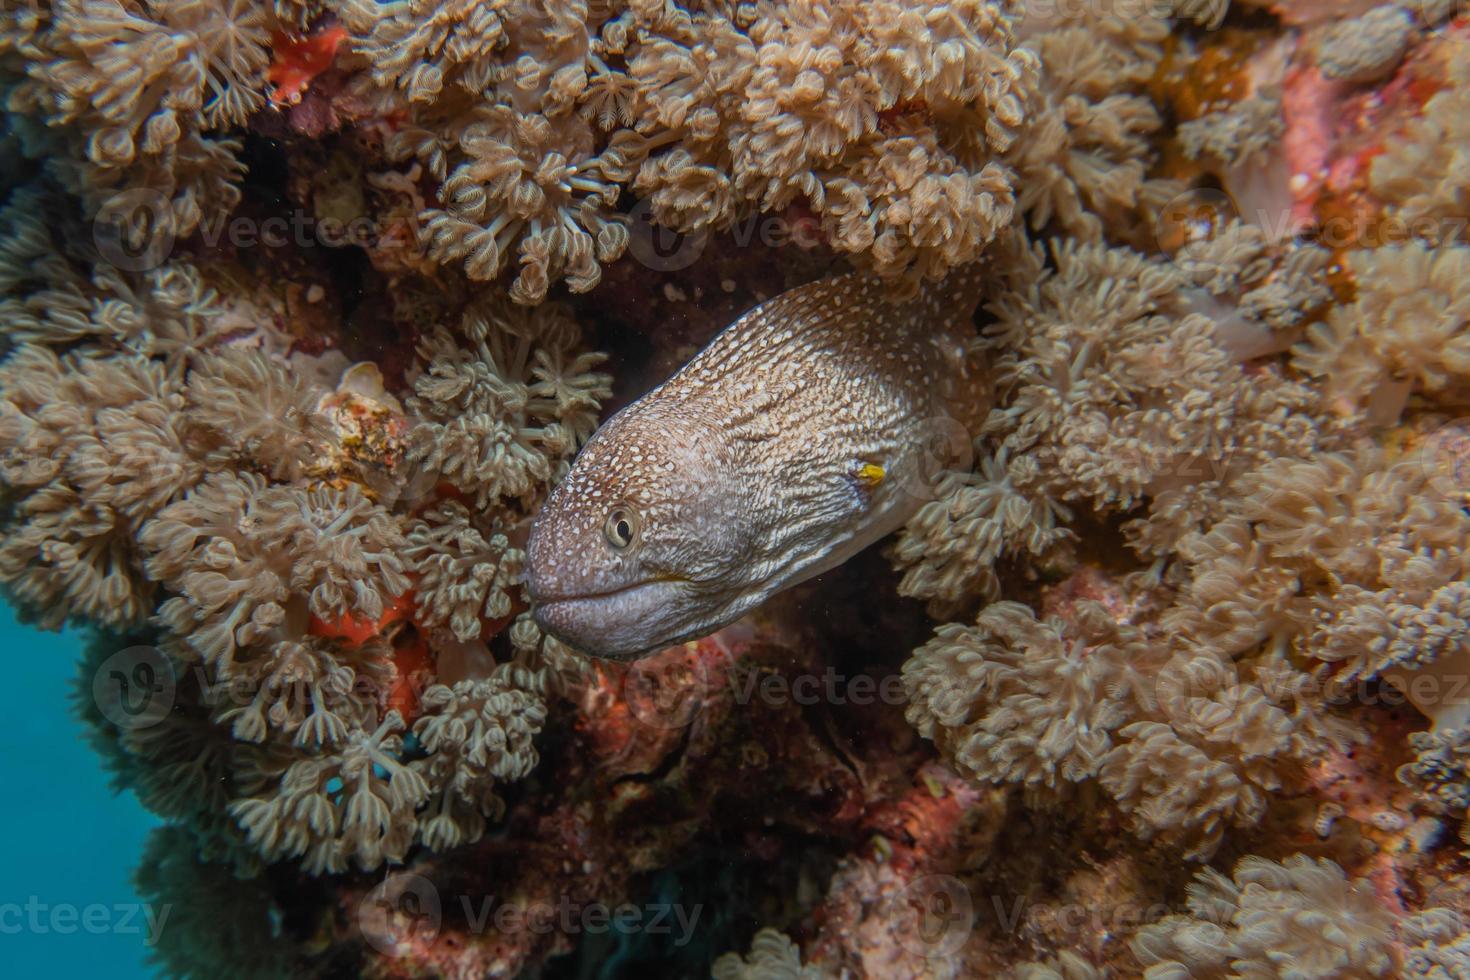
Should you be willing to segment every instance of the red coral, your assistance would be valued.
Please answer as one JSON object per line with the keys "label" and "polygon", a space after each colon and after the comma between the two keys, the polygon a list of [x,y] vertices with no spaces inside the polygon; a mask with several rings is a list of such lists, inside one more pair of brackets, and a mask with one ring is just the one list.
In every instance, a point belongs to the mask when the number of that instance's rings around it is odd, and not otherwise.
{"label": "red coral", "polygon": [[394,677],[390,686],[386,702],[386,710],[397,710],[410,727],[419,714],[420,706],[420,693],[435,679],[435,659],[422,634],[414,632],[407,641],[395,645],[392,661],[394,666]]}
{"label": "red coral", "polygon": [[380,616],[375,619],[349,614],[345,614],[337,620],[326,621],[312,615],[308,631],[312,635],[329,639],[340,639],[352,646],[358,646],[370,639],[383,635],[389,625],[410,619],[416,608],[412,592],[406,592],[392,598]]}
{"label": "red coral", "polygon": [[300,102],[313,80],[331,67],[339,46],[347,37],[346,30],[339,25],[323,27],[304,37],[294,37],[277,31],[272,34],[273,59],[267,70],[267,79],[273,86],[270,96],[272,103],[278,106],[295,105]]}
{"label": "red coral", "polygon": [[630,664],[597,663],[595,675],[582,692],[578,729],[598,759],[634,769],[652,768],[683,738],[684,727],[727,687],[732,653],[717,635],[674,647]]}

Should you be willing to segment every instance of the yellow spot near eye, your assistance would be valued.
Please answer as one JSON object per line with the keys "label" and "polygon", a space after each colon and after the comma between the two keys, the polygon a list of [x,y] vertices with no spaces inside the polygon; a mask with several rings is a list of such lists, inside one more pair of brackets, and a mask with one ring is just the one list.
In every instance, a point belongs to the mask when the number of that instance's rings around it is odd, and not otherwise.
{"label": "yellow spot near eye", "polygon": [[870,463],[865,463],[857,470],[857,478],[871,487],[875,487],[881,483],[885,476],[885,471],[882,466]]}

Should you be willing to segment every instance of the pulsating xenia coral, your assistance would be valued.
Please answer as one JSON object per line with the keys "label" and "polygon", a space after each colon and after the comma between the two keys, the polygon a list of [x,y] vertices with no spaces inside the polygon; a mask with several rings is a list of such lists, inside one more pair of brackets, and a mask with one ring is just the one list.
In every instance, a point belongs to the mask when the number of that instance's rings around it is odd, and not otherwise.
{"label": "pulsating xenia coral", "polygon": [[1014,481],[1008,451],[1002,448],[995,456],[983,455],[971,473],[945,473],[936,487],[936,501],[924,506],[909,522],[891,552],[896,563],[907,569],[899,590],[905,594],[927,598],[938,606],[952,605],[973,594],[994,598],[1000,594],[1000,584],[993,567],[1002,554],[1044,555],[1050,548],[1071,537],[1071,532],[1057,522],[1071,517],[1068,508],[1044,496],[1026,496],[1016,486],[1035,479],[1029,458],[1016,461]]}
{"label": "pulsating xenia coral", "polygon": [[[541,113],[524,113],[509,104],[479,107],[456,123],[456,132],[443,151],[462,161],[444,179],[439,191],[443,207],[423,213],[430,256],[460,263],[473,279],[493,279],[507,263],[513,243],[518,243],[519,270],[510,295],[521,303],[541,302],[551,282],[563,278],[573,291],[584,292],[600,282],[601,264],[619,258],[628,244],[629,231],[611,208],[618,195],[617,186],[603,178],[592,153],[593,133],[587,122],[576,114],[551,120]],[[403,153],[417,133],[401,133],[396,144]],[[421,153],[425,143],[412,146]]]}
{"label": "pulsating xenia coral", "polygon": [[1076,626],[1058,619],[1040,623],[1025,605],[1002,601],[984,609],[974,627],[947,625],[903,667],[911,722],[938,745],[960,770],[985,781],[1051,789],[1094,780],[1109,794],[1141,837],[1161,836],[1181,844],[1192,857],[1211,854],[1229,824],[1251,824],[1262,817],[1269,794],[1280,786],[1283,775],[1348,740],[1350,730],[1296,692],[1306,676],[1278,655],[1237,663],[1183,638],[1117,620],[1099,603],[1083,603],[1075,614]]}
{"label": "pulsating xenia coral", "polygon": [[711,974],[714,980],[808,980],[818,975],[816,968],[802,966],[800,950],[784,933],[768,928],[758,931],[752,939],[750,953],[743,958],[737,953],[727,953],[718,958],[713,965]]}
{"label": "pulsating xenia coral", "polygon": [[1433,908],[1405,919],[1399,926],[1400,941],[1408,948],[1399,971],[1406,980],[1446,980],[1470,974],[1470,932],[1462,915],[1450,908]]}
{"label": "pulsating xenia coral", "polygon": [[1346,412],[1366,411],[1378,422],[1396,422],[1411,391],[1455,405],[1470,374],[1470,246],[1462,244],[1434,247],[1414,243],[1346,253],[1346,262],[1356,281],[1356,297],[1352,303],[1334,308],[1326,322],[1313,327],[1307,340],[1297,348],[1297,361],[1304,370],[1321,378],[1324,391]]}
{"label": "pulsating xenia coral", "polygon": [[174,262],[133,278],[106,266],[90,272],[72,260],[40,219],[53,195],[37,190],[19,193],[5,211],[4,280],[9,288],[0,302],[0,324],[10,351],[0,367],[0,475],[6,498],[6,534],[0,546],[0,581],[23,613],[53,628],[69,617],[119,628],[139,623],[151,612],[155,588],[143,571],[136,536],[144,523],[200,480],[207,470],[208,440],[192,430],[186,412],[187,398],[181,377],[187,354],[209,342],[223,311],[194,268]]}
{"label": "pulsating xenia coral", "polygon": [[1171,916],[1142,929],[1132,942],[1133,951],[1145,968],[1146,980],[1211,980],[1241,977],[1355,978],[1362,979],[1395,976],[1394,916],[1379,900],[1370,881],[1349,879],[1335,862],[1296,854],[1279,863],[1251,855],[1241,860],[1230,878],[1211,869],[1202,870],[1188,889],[1189,915]]}
{"label": "pulsating xenia coral", "polygon": [[1043,960],[1022,964],[1010,970],[1005,976],[1007,980],[1102,980],[1104,974],[1097,968],[1075,953],[1063,951],[1056,956]]}
{"label": "pulsating xenia coral", "polygon": [[1271,90],[1257,93],[1227,107],[1211,111],[1179,125],[1177,135],[1181,149],[1191,159],[1205,158],[1227,167],[1245,165],[1256,159],[1279,140],[1285,131],[1280,90]]}
{"label": "pulsating xenia coral", "polygon": [[1416,34],[1413,14],[1409,6],[1386,3],[1369,10],[1361,16],[1332,25],[1323,35],[1318,43],[1317,60],[1323,74],[1329,78],[1355,83],[1372,82],[1391,72],[1400,62]]}
{"label": "pulsating xenia coral", "polygon": [[[1325,708],[1312,673],[1330,658],[1312,632],[1335,601],[1330,585],[1304,595],[1303,583],[1325,581],[1304,548],[1293,550],[1269,535],[1275,503],[1259,503],[1279,461],[1311,460],[1348,438],[1345,424],[1323,417],[1317,393],[1267,358],[1290,346],[1308,312],[1326,302],[1325,254],[1313,249],[1271,250],[1257,231],[1232,223],[1161,261],[1124,249],[1058,243],[1048,270],[1039,251],[1020,255],[992,308],[999,319],[986,333],[996,351],[997,401],[979,437],[975,472],[945,477],[938,498],[918,511],[891,552],[906,573],[900,589],[954,610],[969,596],[993,600],[1005,593],[992,565],[1000,558],[1043,560],[1071,533],[1067,524],[1079,506],[1114,519],[1151,572],[1135,578],[1114,605],[1077,603],[1066,616],[1039,619],[1024,605],[1007,601],[984,608],[974,626],[948,624],[904,666],[910,718],[960,769],[980,780],[1053,788],[1089,780],[1101,785],[1141,836],[1174,839],[1195,857],[1211,853],[1228,824],[1259,821],[1271,793],[1322,751],[1347,744],[1353,730]],[[1404,549],[1444,546],[1444,530],[1411,530],[1410,488],[1362,521],[1370,541],[1404,534]],[[1330,581],[1384,588],[1376,567],[1353,579],[1334,565]]]}
{"label": "pulsating xenia coral", "polygon": [[1041,67],[1040,79],[1026,108],[1022,136],[1011,145],[1004,158],[1018,171],[1018,204],[1033,227],[1040,229],[1054,221],[1061,229],[1085,241],[1101,240],[1103,227],[1120,225],[1139,205],[1152,152],[1148,138],[1161,126],[1158,110],[1142,90],[1162,56],[1160,43],[1168,34],[1167,22],[1140,9],[1136,15],[1070,16],[1054,20],[1039,15],[1037,26],[1027,22],[1026,48],[1035,52]]}
{"label": "pulsating xenia coral", "polygon": [[529,315],[502,301],[486,301],[469,308],[455,333],[439,327],[419,345],[424,368],[415,380],[407,408],[422,421],[413,435],[412,465],[450,484],[481,508],[500,499],[525,505],[537,491],[561,476],[571,457],[596,427],[598,406],[610,393],[610,377],[594,370],[604,356],[580,350],[580,331],[563,308],[548,305]]}
{"label": "pulsating xenia coral", "polygon": [[416,590],[422,624],[434,628],[447,627],[459,641],[470,641],[481,637],[483,622],[505,619],[513,612],[513,589],[520,579],[525,552],[511,545],[505,529],[497,527],[490,512],[473,510],[454,500],[444,500],[423,512],[409,529],[404,554],[417,573]]}
{"label": "pulsating xenia coral", "polygon": [[402,759],[404,722],[398,711],[391,709],[374,729],[357,728],[348,733],[338,753],[297,757],[283,770],[277,792],[234,800],[229,809],[247,835],[252,847],[268,860],[300,857],[303,869],[312,874],[344,870],[352,863],[368,871],[388,860],[400,860],[412,842],[416,825],[414,813],[431,795],[427,782]]}
{"label": "pulsating xenia coral", "polygon": [[1263,271],[1183,253],[1171,264],[1151,260],[1131,251],[1058,243],[1053,249],[1056,267],[1034,282],[1001,295],[993,304],[1000,322],[991,329],[991,343],[1001,352],[994,366],[1001,399],[984,426],[1016,460],[1024,454],[1035,462],[1036,483],[1028,489],[1062,501],[1084,500],[1100,507],[1128,508],[1135,502],[1204,477],[1223,482],[1262,460],[1310,443],[1315,434],[1303,411],[1312,404],[1313,394],[1267,368],[1247,373],[1231,343],[1241,321],[1255,321],[1250,278]]}
{"label": "pulsating xenia coral", "polygon": [[[70,620],[120,630],[150,628],[143,641],[162,650],[179,681],[175,710],[159,725],[124,731],[96,711],[86,712],[111,763],[159,814],[190,828],[201,854],[252,874],[264,861],[297,860],[312,874],[402,859],[415,842],[436,848],[476,839],[502,808],[493,787],[530,771],[547,705],[577,674],[568,652],[520,620],[520,552],[508,541],[594,427],[609,384],[565,311],[550,305],[530,313],[502,298],[483,298],[453,335],[441,329],[427,337],[407,416],[375,368],[346,370],[341,355],[302,355],[255,299],[219,296],[193,266],[177,261],[134,275],[64,248],[41,219],[50,192],[26,191],[0,217],[5,353],[0,365],[0,483],[4,496],[0,582],[22,613],[52,628]],[[509,626],[511,655],[497,666],[482,644]],[[441,652],[455,662],[437,674]]]}
{"label": "pulsating xenia coral", "polygon": [[1416,454],[1390,464],[1379,453],[1366,451],[1357,455],[1329,454],[1311,461],[1278,461],[1258,471],[1259,489],[1240,504],[1240,523],[1263,550],[1269,568],[1292,571],[1300,581],[1328,581],[1335,587],[1302,595],[1293,590],[1251,597],[1287,617],[1310,617],[1315,626],[1299,645],[1318,659],[1342,665],[1334,679],[1343,683],[1378,676],[1391,668],[1420,669],[1461,656],[1465,647],[1464,618],[1470,611],[1464,581],[1470,570],[1470,519],[1455,496],[1436,484],[1436,470]]}
{"label": "pulsating xenia coral", "polygon": [[797,200],[828,220],[830,243],[888,277],[910,269],[932,277],[969,260],[1010,221],[1014,190],[995,157],[1014,141],[1035,69],[1034,56],[1013,46],[1009,11],[1000,4],[968,0],[958,3],[814,3],[798,1],[721,12],[666,9],[653,25],[650,40],[627,54],[629,72],[636,85],[637,138],[613,144],[638,158],[652,147],[677,140],[678,159],[655,155],[642,162],[633,186],[651,202],[654,219],[677,229],[719,227],[752,205],[771,212]]}
{"label": "pulsating xenia coral", "polygon": [[533,740],[546,720],[546,704],[537,694],[518,688],[503,668],[487,679],[457,681],[453,686],[437,685],[424,692],[424,714],[415,725],[413,732],[429,756],[421,765],[438,792],[419,828],[425,843],[437,851],[480,838],[487,818],[498,818],[505,807],[493,790],[497,782],[520,779],[532,771],[538,759]]}
{"label": "pulsating xenia coral", "polygon": [[358,50],[368,58],[375,82],[402,88],[413,102],[428,102],[439,96],[446,84],[462,86],[469,94],[484,95],[491,91],[502,70],[497,58],[507,42],[505,18],[511,0],[438,2],[434,0],[400,0],[390,3],[343,0],[337,9],[354,36]]}
{"label": "pulsating xenia coral", "polygon": [[84,118],[96,134],[88,148],[96,162],[124,164],[138,152],[159,153],[196,119],[211,127],[240,123],[263,102],[263,75],[269,60],[269,14],[264,7],[239,0],[126,4],[117,0],[59,0],[54,4],[51,49],[59,58],[57,65],[38,61],[32,76],[53,90],[56,120],[69,123]]}
{"label": "pulsating xenia coral", "polygon": [[187,451],[181,425],[182,395],[169,384],[163,365],[135,356],[91,359],[70,355],[63,359],[40,345],[24,345],[0,365],[0,447],[4,454],[0,476],[10,500],[0,552],[0,580],[19,609],[52,629],[73,618],[122,628],[143,621],[152,610],[156,587],[144,573],[136,536],[143,522],[200,478],[203,466]]}
{"label": "pulsating xenia coral", "polygon": [[626,40],[626,26],[601,4],[594,15],[586,2],[547,3],[536,0],[499,0],[493,3],[400,3],[383,6],[355,1],[343,4],[342,13],[357,49],[369,59],[371,77],[377,85],[405,91],[414,118],[390,138],[389,153],[400,159],[419,157],[439,183],[438,206],[423,212],[424,234],[432,257],[461,264],[472,279],[492,279],[511,264],[519,266],[510,294],[520,303],[539,303],[553,282],[564,279],[575,292],[591,289],[601,279],[601,264],[620,257],[630,238],[624,217],[615,210],[621,186],[606,173],[606,138],[588,112],[572,110],[595,105],[596,78],[627,77],[603,61],[623,49],[598,35],[598,29]]}
{"label": "pulsating xenia coral", "polygon": [[1002,552],[1040,554],[1066,535],[1056,519],[1077,504],[1121,512],[1148,498],[1151,512],[1134,533],[1140,551],[1162,555],[1212,513],[1230,485],[1266,459],[1309,452],[1319,441],[1315,393],[1272,368],[1243,362],[1284,346],[1305,310],[1326,301],[1320,278],[1327,254],[1309,247],[1272,256],[1259,232],[1232,223],[1211,240],[1188,244],[1168,263],[1126,249],[1058,242],[1053,244],[1054,269],[1045,269],[1040,252],[1022,251],[1011,269],[1011,283],[991,304],[999,320],[987,330],[1000,398],[984,425],[975,449],[980,462],[973,474],[948,478],[944,494],[913,517],[894,551],[906,574],[900,591],[919,597],[953,602],[968,592],[994,597],[993,563]]}
{"label": "pulsating xenia coral", "polygon": [[1393,215],[1412,223],[1415,233],[1436,241],[1464,241],[1466,223],[1470,221],[1470,39],[1448,39],[1449,50],[1444,59],[1449,71],[1445,86],[1426,102],[1421,116],[1412,121],[1402,134],[1384,140],[1384,151],[1373,158],[1369,166],[1369,183],[1374,195],[1389,205]]}
{"label": "pulsating xenia coral", "polygon": [[90,250],[69,240],[71,201],[52,186],[40,183],[15,189],[0,215],[0,314],[8,344],[44,345],[60,350],[83,350],[90,356],[124,351],[164,360],[176,375],[188,354],[205,349],[241,323],[231,322],[217,296],[194,266],[183,261],[165,262],[133,275],[104,262],[89,267]]}
{"label": "pulsating xenia coral", "polygon": [[309,614],[329,623],[355,616],[372,622],[381,617],[389,600],[409,590],[401,553],[405,543],[399,522],[381,506],[368,500],[355,483],[342,490],[327,487],[307,489],[271,483],[254,473],[224,472],[212,476],[185,498],[162,511],[139,535],[149,574],[175,594],[161,605],[158,616],[205,662],[217,665],[224,677],[245,647],[296,619],[297,629]]}
{"label": "pulsating xenia coral", "polygon": [[935,276],[972,259],[1011,220],[1015,189],[998,155],[1013,143],[1034,78],[1035,55],[1015,47],[1008,5],[990,0],[943,3],[795,2],[746,5],[602,4],[501,0],[492,4],[346,3],[342,14],[377,86],[406,93],[412,119],[389,142],[395,155],[419,157],[440,183],[438,205],[423,214],[431,254],[461,263],[472,278],[493,278],[514,261],[519,267],[510,295],[522,303],[538,303],[558,278],[579,292],[598,283],[602,264],[621,255],[629,240],[628,219],[616,206],[628,186],[647,202],[651,219],[681,232],[723,228],[753,212],[780,212],[797,203],[822,218],[828,243],[884,276]]}
{"label": "pulsating xenia coral", "polygon": [[226,214],[240,199],[234,183],[243,172],[237,141],[210,136],[240,125],[264,102],[272,31],[279,26],[269,6],[248,0],[57,0],[32,9],[36,28],[21,37],[7,35],[30,77],[8,92],[7,108],[42,120],[59,134],[65,153],[48,154],[55,172],[95,215],[115,193],[125,195],[124,213],[147,215],[145,223],[129,223],[124,230],[130,248],[141,248],[153,234],[182,235],[192,232],[209,208]]}
{"label": "pulsating xenia coral", "polygon": [[1007,601],[987,605],[974,626],[947,624],[905,666],[903,675],[909,703],[907,716],[921,734],[935,740],[960,770],[984,779],[1050,787],[1095,777],[1114,745],[1113,733],[1152,697],[1150,673],[1159,654],[1136,627],[1115,622],[1102,606],[1090,603],[1079,610],[1082,636],[1067,636],[1062,622],[1040,622],[1026,605]]}
{"label": "pulsating xenia coral", "polygon": [[195,359],[186,390],[190,421],[214,446],[209,458],[214,465],[256,466],[275,480],[299,479],[312,471],[331,437],[329,421],[317,408],[324,391],[311,380],[298,374],[280,360],[258,351],[231,351],[225,354],[208,354]]}
{"label": "pulsating xenia coral", "polygon": [[[1413,693],[1415,676],[1453,677],[1465,661],[1465,623],[1470,611],[1463,594],[1470,521],[1456,496],[1435,483],[1436,470],[1418,453],[1391,461],[1382,450],[1362,449],[1354,454],[1335,452],[1269,461],[1252,472],[1248,484],[1225,502],[1223,517],[1205,532],[1190,533],[1179,543],[1178,589],[1174,604],[1160,615],[1160,623],[1173,636],[1186,637],[1198,656],[1216,658],[1216,668],[1256,683],[1240,689],[1273,719],[1251,742],[1239,742],[1252,780],[1270,770],[1253,768],[1267,758],[1306,761],[1305,745],[1340,745],[1349,732],[1319,705],[1324,682],[1302,673],[1325,675],[1325,690],[1351,689],[1361,681],[1383,679]],[[1192,706],[1187,714],[1175,714],[1150,737],[1220,747],[1219,739],[1198,740],[1194,734],[1203,716]],[[1102,774],[1103,783],[1126,804],[1133,785],[1129,769],[1149,759],[1152,748]],[[1420,706],[1435,719],[1456,707],[1432,697]],[[1241,702],[1232,708],[1231,726],[1247,722],[1256,708]],[[1177,771],[1180,787],[1201,781],[1203,769]],[[1153,809],[1146,814],[1159,830],[1168,826]]]}
{"label": "pulsating xenia coral", "polygon": [[1397,774],[1400,781],[1414,788],[1433,810],[1461,820],[1460,837],[1470,844],[1470,724],[1436,729],[1410,734],[1409,743],[1415,754],[1414,760],[1401,766]]}
{"label": "pulsating xenia coral", "polygon": [[410,726],[396,707],[383,712],[379,697],[394,668],[372,661],[389,650],[341,651],[330,663],[340,676],[310,699],[319,715],[343,704],[355,712],[335,721],[329,739],[306,740],[296,735],[298,751],[262,761],[258,777],[227,805],[251,848],[266,860],[299,859],[307,873],[339,872],[353,865],[370,870],[385,861],[401,861],[415,842],[440,851],[480,839],[489,820],[498,819],[505,807],[495,790],[498,783],[524,778],[539,761],[533,741],[545,722],[548,699],[560,692],[573,673],[566,663],[569,653],[526,621],[511,631],[515,657],[490,669],[489,676],[432,684],[418,698],[418,716]]}

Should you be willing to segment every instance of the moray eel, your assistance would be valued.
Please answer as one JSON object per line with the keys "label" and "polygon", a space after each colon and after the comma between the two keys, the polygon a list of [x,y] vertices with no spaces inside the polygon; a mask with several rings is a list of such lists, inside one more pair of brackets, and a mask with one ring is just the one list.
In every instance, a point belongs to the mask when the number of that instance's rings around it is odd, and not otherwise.
{"label": "moray eel", "polygon": [[626,660],[720,629],[777,592],[829,569],[901,526],[925,500],[938,456],[968,452],[967,425],[984,409],[984,371],[977,361],[972,320],[980,276],[972,267],[927,288],[908,303],[891,303],[880,283],[854,275],[827,279],[785,292],[738,318],[675,375],[604,423],[578,454],[566,478],[554,488],[533,524],[526,552],[527,584],[535,620],[550,633],[590,655]]}

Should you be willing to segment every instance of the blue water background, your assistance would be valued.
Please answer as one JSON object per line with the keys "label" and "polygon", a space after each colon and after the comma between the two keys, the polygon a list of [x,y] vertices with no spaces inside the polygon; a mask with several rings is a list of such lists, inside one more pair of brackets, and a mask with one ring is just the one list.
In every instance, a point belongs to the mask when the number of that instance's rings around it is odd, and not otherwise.
{"label": "blue water background", "polygon": [[[78,635],[45,633],[17,624],[9,607],[0,602],[0,642],[13,682],[5,713],[11,720],[10,738],[0,764],[0,841],[0,973],[9,977],[116,978],[152,977],[157,972],[145,965],[147,928],[130,877],[149,829],[158,823],[130,793],[116,794],[71,709],[71,692],[82,642]],[[82,920],[88,906],[103,906],[90,912],[90,930]]]}

